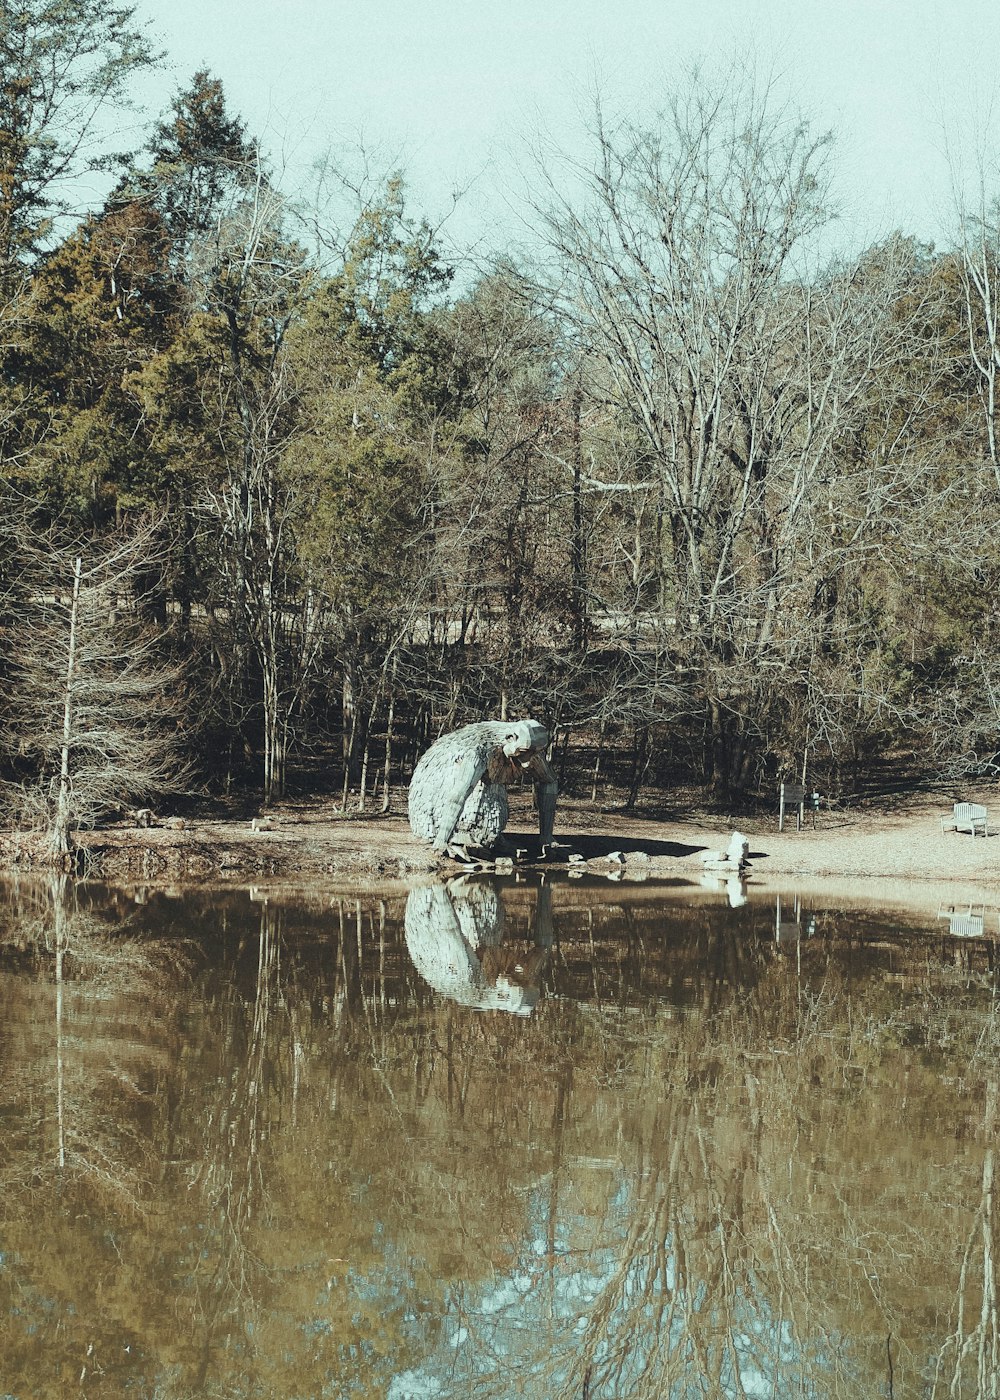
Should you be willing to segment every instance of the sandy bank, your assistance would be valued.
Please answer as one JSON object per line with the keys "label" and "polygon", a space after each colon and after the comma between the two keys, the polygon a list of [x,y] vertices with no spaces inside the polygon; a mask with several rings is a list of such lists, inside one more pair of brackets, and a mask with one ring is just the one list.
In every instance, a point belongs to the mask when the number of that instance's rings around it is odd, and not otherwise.
{"label": "sandy bank", "polygon": [[[566,866],[570,855],[582,856],[593,873],[605,872],[614,851],[624,856],[623,879],[702,878],[704,851],[724,847],[737,823],[750,841],[752,888],[806,890],[821,884],[825,892],[845,898],[922,907],[951,902],[1000,905],[1000,794],[995,795],[996,828],[987,838],[942,830],[941,818],[949,809],[948,799],[909,798],[887,809],[821,814],[816,828],[778,830],[776,817],[753,821],[695,814],[657,821],[599,811],[585,804],[563,803],[557,818],[557,838],[564,844],[553,854],[552,867]],[[330,802],[312,800],[285,804],[253,829],[249,820],[207,818],[142,828],[125,824],[78,834],[88,874],[113,881],[223,883],[259,879],[340,883],[345,880],[396,884],[451,871],[411,834],[403,815],[339,814]],[[0,835],[0,864],[8,869],[33,867],[40,857],[37,841],[8,832]],[[515,807],[509,832],[532,860],[538,851],[528,809]],[[990,807],[992,791],[968,795]]]}

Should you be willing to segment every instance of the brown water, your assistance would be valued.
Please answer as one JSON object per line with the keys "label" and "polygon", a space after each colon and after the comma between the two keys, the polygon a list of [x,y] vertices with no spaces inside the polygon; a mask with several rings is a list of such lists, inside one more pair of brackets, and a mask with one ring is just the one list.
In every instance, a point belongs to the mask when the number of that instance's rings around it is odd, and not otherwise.
{"label": "brown water", "polygon": [[995,971],[997,910],[926,919],[752,895],[746,904],[678,886],[581,882],[550,885],[471,883],[390,900],[319,895],[301,901],[240,891],[161,894],[0,886],[0,1397],[516,1397],[969,1397],[995,1395],[1000,1381],[997,1283],[998,1209],[994,1187],[1000,1038]]}

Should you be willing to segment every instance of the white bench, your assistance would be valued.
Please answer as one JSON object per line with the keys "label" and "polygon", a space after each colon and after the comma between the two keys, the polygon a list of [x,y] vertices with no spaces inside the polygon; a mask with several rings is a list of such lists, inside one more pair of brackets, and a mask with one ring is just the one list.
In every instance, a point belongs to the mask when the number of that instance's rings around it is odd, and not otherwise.
{"label": "white bench", "polygon": [[988,837],[988,813],[985,805],[965,802],[954,804],[951,816],[941,818],[942,830],[953,829],[957,831],[966,831],[975,836],[980,829],[984,837]]}

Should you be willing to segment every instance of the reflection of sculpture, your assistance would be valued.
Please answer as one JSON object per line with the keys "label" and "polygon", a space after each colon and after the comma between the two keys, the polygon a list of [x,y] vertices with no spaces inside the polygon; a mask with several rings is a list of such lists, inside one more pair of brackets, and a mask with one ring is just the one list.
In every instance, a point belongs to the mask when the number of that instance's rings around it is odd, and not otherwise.
{"label": "reflection of sculpture", "polygon": [[539,890],[535,927],[535,946],[527,949],[517,943],[504,944],[505,913],[496,887],[487,882],[460,878],[443,885],[416,888],[408,895],[405,913],[405,934],[408,950],[419,973],[435,990],[460,1005],[483,1010],[500,1010],[523,1016],[531,1015],[540,995],[539,981],[552,939],[550,893],[546,886]]}
{"label": "reflection of sculpture", "polygon": [[409,824],[416,835],[430,842],[435,850],[468,860],[470,847],[491,851],[505,828],[508,817],[507,786],[527,774],[533,778],[543,857],[552,841],[557,786],[553,772],[543,756],[549,741],[548,732],[534,721],[486,722],[471,724],[441,737],[420,759],[413,774],[409,796]]}
{"label": "reflection of sculpture", "polygon": [[740,874],[725,875],[720,873],[707,872],[701,876],[701,884],[707,889],[726,894],[730,908],[740,908],[747,904],[748,900],[746,879]]}

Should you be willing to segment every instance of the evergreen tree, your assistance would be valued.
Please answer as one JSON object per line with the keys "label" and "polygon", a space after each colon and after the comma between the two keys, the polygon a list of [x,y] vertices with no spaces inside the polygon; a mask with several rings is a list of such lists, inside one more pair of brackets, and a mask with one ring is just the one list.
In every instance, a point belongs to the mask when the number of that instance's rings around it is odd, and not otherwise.
{"label": "evergreen tree", "polygon": [[[149,203],[155,210],[167,234],[170,264],[179,283],[191,286],[211,262],[211,236],[221,212],[230,206],[235,195],[254,186],[261,168],[257,147],[247,136],[245,123],[229,113],[222,83],[206,70],[196,71],[189,86],[178,91],[168,114],[158,122],[147,144],[134,158],[111,198],[114,204]],[[198,248],[207,239],[208,249]]]}
{"label": "evergreen tree", "polygon": [[392,675],[401,641],[411,633],[415,618],[430,602],[426,587],[430,554],[426,531],[430,475],[439,450],[437,428],[447,397],[442,366],[446,350],[431,313],[451,279],[428,225],[407,215],[402,180],[393,176],[381,196],[360,209],[337,271],[316,284],[302,315],[289,330],[289,356],[299,387],[299,429],[284,455],[285,481],[295,501],[297,547],[309,585],[328,601],[340,679],[346,791],[356,758],[362,783],[372,723],[380,706],[392,713]]}
{"label": "evergreen tree", "polygon": [[175,295],[165,262],[163,231],[151,209],[132,205],[87,220],[41,262],[32,280],[32,314],[8,356],[9,392],[17,406],[4,435],[9,477],[51,515],[62,512],[96,524],[135,506],[160,505],[139,401],[129,385],[174,333]]}
{"label": "evergreen tree", "polygon": [[136,5],[111,3],[107,0],[18,0],[18,4],[0,3],[0,273],[8,278],[15,267],[31,260],[49,238],[53,219],[67,210],[67,183],[84,171],[108,167],[114,156],[93,142],[96,120],[103,108],[125,104],[131,79],[158,61],[143,26],[136,19]]}

